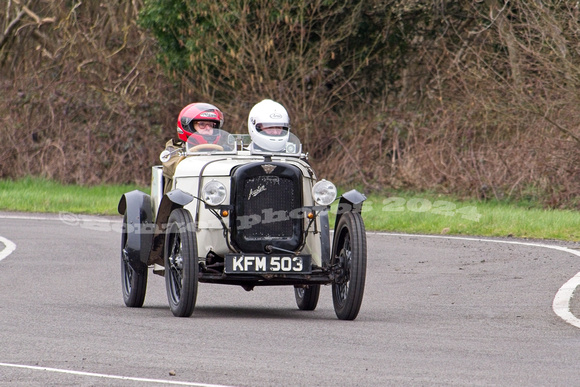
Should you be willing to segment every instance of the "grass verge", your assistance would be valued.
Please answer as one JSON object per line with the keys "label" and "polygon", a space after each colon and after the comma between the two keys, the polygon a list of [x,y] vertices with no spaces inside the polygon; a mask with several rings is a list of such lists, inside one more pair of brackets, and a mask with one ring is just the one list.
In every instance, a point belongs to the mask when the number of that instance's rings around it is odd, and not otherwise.
{"label": "grass verge", "polygon": [[135,189],[145,189],[134,185],[103,185],[87,187],[72,185],[64,185],[45,179],[30,177],[14,181],[10,180],[0,180],[0,210],[28,212],[50,212],[54,213],[63,212],[105,215],[117,215],[117,206],[122,194]]}
{"label": "grass verge", "polygon": [[[576,211],[550,210],[531,208],[533,204],[528,203],[524,206],[516,203],[468,201],[428,193],[422,194],[404,192],[385,196],[370,195],[363,207],[363,216],[367,230],[413,233],[510,237],[580,241],[580,213]],[[131,185],[114,186],[106,185],[87,187],[72,185],[62,185],[48,180],[36,178],[28,178],[15,181],[0,179],[0,210],[30,212],[64,212],[107,215],[116,215],[118,201],[123,193],[136,189],[148,192],[148,188]],[[336,211],[336,204],[331,211],[331,225],[333,221],[332,211]]]}
{"label": "grass verge", "polygon": [[410,233],[441,234],[527,238],[538,239],[554,239],[572,241],[580,241],[580,212],[568,210],[550,210],[525,207],[519,204],[493,201],[485,202],[473,200],[463,201],[450,197],[425,194],[405,194],[386,197],[370,195],[363,207],[363,217],[368,230],[392,231]]}

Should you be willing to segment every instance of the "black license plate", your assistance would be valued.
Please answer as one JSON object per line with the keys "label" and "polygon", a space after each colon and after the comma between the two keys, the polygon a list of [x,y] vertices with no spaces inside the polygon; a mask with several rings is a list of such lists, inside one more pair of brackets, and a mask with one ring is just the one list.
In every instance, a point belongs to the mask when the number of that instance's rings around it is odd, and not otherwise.
{"label": "black license plate", "polygon": [[237,273],[275,274],[296,273],[311,273],[311,255],[285,256],[255,255],[227,254],[225,257],[225,272],[230,274]]}

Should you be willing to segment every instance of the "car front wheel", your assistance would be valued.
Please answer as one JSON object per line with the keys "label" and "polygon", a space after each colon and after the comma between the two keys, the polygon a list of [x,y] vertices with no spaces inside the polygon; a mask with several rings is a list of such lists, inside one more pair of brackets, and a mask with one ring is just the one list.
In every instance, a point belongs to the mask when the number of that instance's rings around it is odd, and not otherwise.
{"label": "car front wheel", "polygon": [[339,270],[339,274],[332,285],[333,304],[337,317],[342,320],[354,320],[358,315],[362,302],[365,284],[367,255],[366,248],[366,236],[364,224],[361,215],[355,212],[346,212],[341,217],[337,226],[335,236],[333,247],[333,256],[334,263],[338,265]]}
{"label": "car front wheel", "polygon": [[195,306],[197,293],[199,268],[197,254],[197,245],[195,233],[192,231],[193,221],[189,212],[181,208],[173,210],[169,218],[165,238],[165,249],[164,253],[165,267],[165,278],[167,294],[170,307],[173,314],[178,317],[190,317]]}

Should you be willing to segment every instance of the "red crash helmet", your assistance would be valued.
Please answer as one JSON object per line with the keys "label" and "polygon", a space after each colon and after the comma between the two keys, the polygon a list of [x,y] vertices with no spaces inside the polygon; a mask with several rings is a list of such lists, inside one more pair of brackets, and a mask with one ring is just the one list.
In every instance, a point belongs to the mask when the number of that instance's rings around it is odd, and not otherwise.
{"label": "red crash helmet", "polygon": [[186,142],[189,136],[193,134],[195,130],[193,125],[195,121],[205,121],[214,122],[214,128],[221,129],[224,122],[224,117],[222,112],[216,106],[206,103],[192,103],[183,108],[180,113],[177,120],[177,132],[180,139]]}

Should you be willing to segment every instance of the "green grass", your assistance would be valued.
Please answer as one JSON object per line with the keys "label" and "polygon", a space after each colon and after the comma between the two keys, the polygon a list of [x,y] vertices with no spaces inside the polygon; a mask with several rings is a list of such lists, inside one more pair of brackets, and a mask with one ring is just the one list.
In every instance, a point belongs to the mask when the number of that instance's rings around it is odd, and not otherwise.
{"label": "green grass", "polygon": [[[580,241],[580,212],[565,210],[545,210],[531,202],[520,203],[464,201],[431,193],[418,193],[400,192],[383,196],[370,194],[363,207],[363,216],[367,230],[412,233],[486,236],[531,238],[536,239],[552,239],[574,241]],[[136,189],[148,192],[150,188],[131,185],[115,186],[107,185],[84,187],[73,185],[62,185],[48,180],[36,178],[28,178],[15,181],[0,179],[0,210],[30,212],[66,212],[90,214],[116,215],[118,202],[123,193]],[[331,224],[334,218],[331,213]],[[336,203],[332,210],[336,211]]]}
{"label": "green grass", "polygon": [[36,212],[50,212],[54,213],[65,212],[90,214],[111,215],[117,214],[117,205],[123,193],[136,189],[144,189],[134,185],[103,185],[87,187],[72,185],[63,185],[49,180],[38,178],[27,178],[19,180],[0,180],[0,210],[9,211]]}
{"label": "green grass", "polygon": [[576,241],[580,240],[580,212],[568,210],[547,210],[535,207],[534,203],[512,203],[492,201],[488,202],[476,201],[462,201],[455,198],[426,193],[424,194],[398,193],[387,196],[369,195],[363,207],[363,217],[367,230],[415,233],[484,236],[511,237]]}

